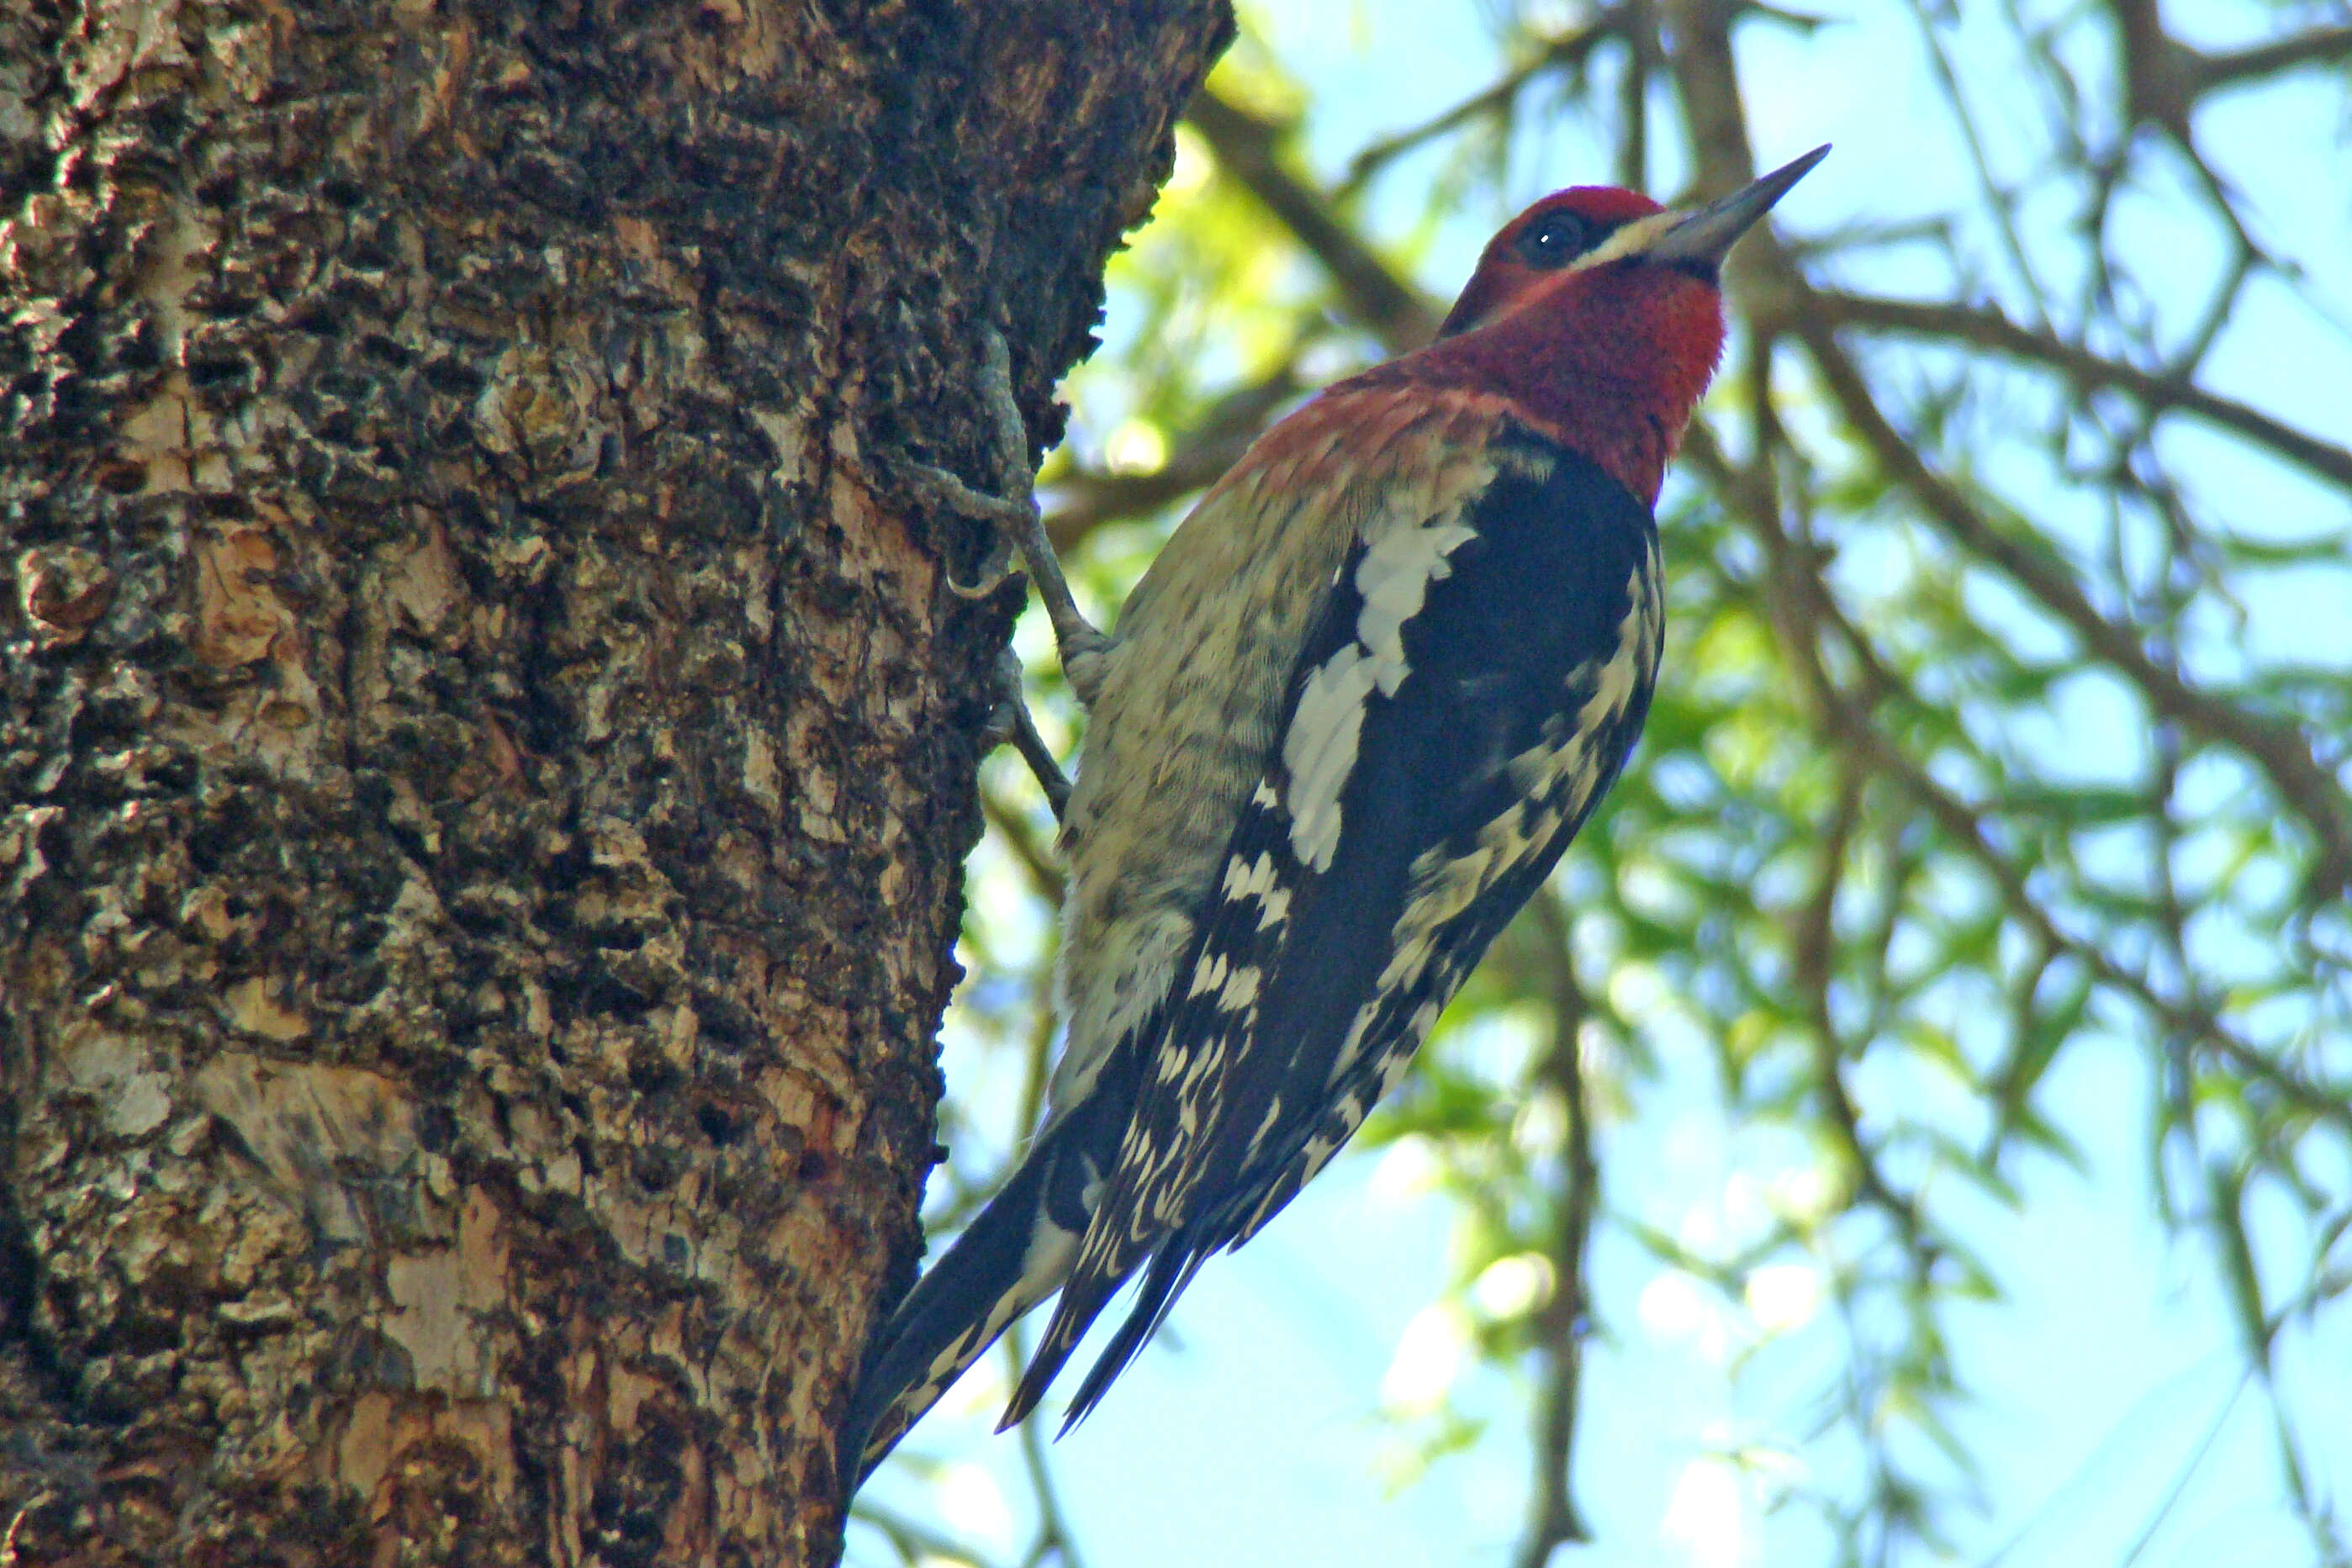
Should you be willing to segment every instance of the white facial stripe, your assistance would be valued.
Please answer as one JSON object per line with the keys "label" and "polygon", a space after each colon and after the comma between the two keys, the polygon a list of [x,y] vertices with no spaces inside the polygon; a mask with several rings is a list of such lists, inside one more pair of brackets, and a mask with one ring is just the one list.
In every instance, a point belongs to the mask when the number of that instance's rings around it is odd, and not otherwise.
{"label": "white facial stripe", "polygon": [[[1573,259],[1559,275],[1597,268],[1644,252],[1692,214],[1670,210],[1633,220],[1613,230],[1599,246]],[[1527,296],[1523,293],[1498,300],[1480,315],[1465,323],[1461,330],[1475,330],[1493,324],[1525,303]]]}
{"label": "white facial stripe", "polygon": [[1605,265],[1647,250],[1665,234],[1681,224],[1690,214],[1669,210],[1628,222],[1612,232],[1601,245],[1573,260],[1569,271],[1580,271]]}

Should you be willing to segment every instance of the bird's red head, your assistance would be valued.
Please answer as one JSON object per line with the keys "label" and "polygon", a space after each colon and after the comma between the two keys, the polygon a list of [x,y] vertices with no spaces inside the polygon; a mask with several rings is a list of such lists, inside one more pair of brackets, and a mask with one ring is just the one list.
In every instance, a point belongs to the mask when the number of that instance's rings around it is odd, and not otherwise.
{"label": "bird's red head", "polygon": [[1625,225],[1663,213],[1662,205],[1640,193],[1613,187],[1582,186],[1559,191],[1539,200],[1506,225],[1488,242],[1474,274],[1440,329],[1441,339],[1492,322],[1551,285],[1556,287],[1571,275],[1566,269]]}
{"label": "bird's red head", "polygon": [[1538,201],[1496,235],[1433,344],[1407,361],[1413,377],[1503,395],[1524,417],[1601,465],[1646,503],[1654,503],[1664,469],[1719,360],[1724,338],[1718,266],[1728,246],[1827,152],[1823,147],[1716,203],[1690,211],[1668,211],[1639,193],[1609,187],[1571,187]]}

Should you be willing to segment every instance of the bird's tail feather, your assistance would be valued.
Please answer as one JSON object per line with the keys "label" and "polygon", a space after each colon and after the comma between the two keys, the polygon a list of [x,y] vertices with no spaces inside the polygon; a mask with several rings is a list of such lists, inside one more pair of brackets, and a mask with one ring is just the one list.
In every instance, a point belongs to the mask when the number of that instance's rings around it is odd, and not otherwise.
{"label": "bird's tail feather", "polygon": [[1141,1348],[1155,1335],[1210,1249],[1192,1250],[1171,1241],[1155,1257],[1130,1314],[1096,1362],[1072,1398],[1058,1435],[1066,1436],[1086,1417]]}
{"label": "bird's tail feather", "polygon": [[842,1468],[856,1490],[909,1428],[989,1347],[1011,1322],[1062,1284],[1076,1254],[1084,1218],[1057,1214],[1056,1189],[1069,1185],[1056,1171],[1070,1152],[1066,1140],[1050,1132],[999,1192],[902,1301],[870,1349],[841,1439]]}

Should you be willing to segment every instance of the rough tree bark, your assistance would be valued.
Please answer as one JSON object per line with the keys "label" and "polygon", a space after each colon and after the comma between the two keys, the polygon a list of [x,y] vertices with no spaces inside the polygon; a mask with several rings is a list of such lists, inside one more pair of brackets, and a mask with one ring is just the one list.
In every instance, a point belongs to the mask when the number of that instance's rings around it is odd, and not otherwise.
{"label": "rough tree bark", "polygon": [[893,460],[917,455],[992,483],[973,377],[980,322],[1004,319],[1034,431],[1051,436],[1050,382],[1086,348],[1108,250],[1148,206],[1181,105],[1231,26],[1222,0],[1033,0],[1015,5],[758,0],[515,6],[487,0],[99,0],[8,6],[0,25],[0,1553],[26,1563],[824,1563],[839,1550],[828,1430],[882,1293],[911,1273],[963,854],[977,831],[976,737],[1014,594],[969,605],[946,589],[986,542],[891,482]]}

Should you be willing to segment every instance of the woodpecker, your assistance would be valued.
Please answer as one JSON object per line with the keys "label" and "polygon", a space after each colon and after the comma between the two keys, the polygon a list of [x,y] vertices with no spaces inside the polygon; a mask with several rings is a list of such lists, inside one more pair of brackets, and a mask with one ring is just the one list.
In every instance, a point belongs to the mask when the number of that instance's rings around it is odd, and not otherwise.
{"label": "woodpecker", "polygon": [[1729,246],[1828,152],[1824,146],[1712,204],[1675,212],[1627,189],[1573,187],[1539,200],[1496,235],[1432,344],[1332,386],[1263,435],[1171,537],[1104,639],[1076,615],[1030,511],[1023,541],[1089,718],[1063,828],[1068,875],[1058,1001],[1066,1029],[1043,1126],[1006,1185],[909,1294],[873,1341],[844,1431],[843,1470],[853,1489],[1009,1323],[1058,1290],[1059,1301],[999,1429],[1028,1415],[1116,1290],[1141,1276],[1131,1311],[1076,1392],[1062,1430],[1081,1420],[1155,1330],[1205,1258],[1250,1239],[1333,1157],[1401,1073],[1488,946],[1544,879],[1624,765],[1644,720],[1663,648],[1663,578],[1653,511],[1664,470],[1718,361],[1724,338],[1719,266]]}

